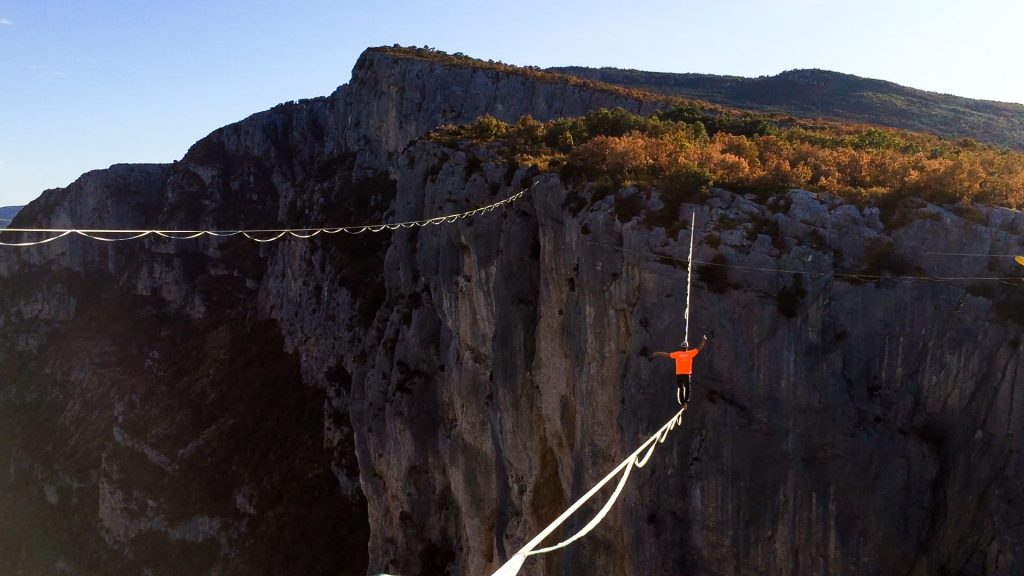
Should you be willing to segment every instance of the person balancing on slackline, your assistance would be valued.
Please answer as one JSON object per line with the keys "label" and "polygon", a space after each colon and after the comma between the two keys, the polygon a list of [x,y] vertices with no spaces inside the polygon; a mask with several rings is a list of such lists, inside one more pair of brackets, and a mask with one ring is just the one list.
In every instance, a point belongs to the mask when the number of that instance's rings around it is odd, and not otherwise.
{"label": "person balancing on slackline", "polygon": [[708,339],[705,334],[698,348],[694,349],[690,349],[687,341],[682,341],[682,349],[671,353],[663,352],[654,352],[652,356],[660,356],[673,359],[675,362],[675,368],[677,388],[677,402],[682,406],[687,404],[690,396],[690,386],[692,379],[693,360],[702,350]]}

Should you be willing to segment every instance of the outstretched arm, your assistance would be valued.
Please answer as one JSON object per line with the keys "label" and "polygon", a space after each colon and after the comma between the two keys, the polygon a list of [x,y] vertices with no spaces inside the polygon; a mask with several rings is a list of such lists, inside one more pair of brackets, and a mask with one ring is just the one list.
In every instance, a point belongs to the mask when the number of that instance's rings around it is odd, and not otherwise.
{"label": "outstretched arm", "polygon": [[698,351],[702,351],[704,347],[708,341],[708,336],[704,335],[700,344],[698,348]]}
{"label": "outstretched arm", "polygon": [[670,356],[667,352],[663,352],[657,351],[659,352],[653,352],[651,357],[655,356],[670,357]]}

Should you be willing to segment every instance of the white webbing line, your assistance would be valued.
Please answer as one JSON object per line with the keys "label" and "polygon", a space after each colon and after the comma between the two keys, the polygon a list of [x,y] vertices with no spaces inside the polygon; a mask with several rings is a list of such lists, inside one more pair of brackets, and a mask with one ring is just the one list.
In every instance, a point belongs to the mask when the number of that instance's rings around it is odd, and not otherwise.
{"label": "white webbing line", "polygon": [[[610,511],[628,480],[629,475],[634,467],[643,467],[649,460],[657,445],[664,442],[669,432],[681,423],[686,407],[684,406],[667,423],[613,470],[507,561],[491,576],[516,576],[528,556],[542,554],[563,548],[583,537],[598,525]],[[620,473],[621,477],[615,490],[601,509],[581,530],[569,538],[553,546],[535,549],[539,545],[606,485]]]}
{"label": "white webbing line", "polygon": [[[54,236],[37,241],[19,242],[0,242],[0,246],[19,247],[34,246],[47,243],[72,234],[104,242],[114,242],[139,239],[151,235],[178,240],[194,239],[201,236],[226,237],[241,235],[250,240],[261,243],[273,242],[287,236],[302,239],[312,238],[320,234],[337,234],[343,232],[354,235],[369,232],[375,233],[382,231],[453,223],[461,219],[473,217],[512,203],[519,199],[533,186],[495,203],[463,212],[404,222],[335,227],[232,230],[186,230],[94,229],[54,229],[0,228],[0,233],[31,233],[54,234]],[[114,238],[108,237],[112,234],[128,236]],[[270,234],[270,237],[258,237],[264,234]]]}
{"label": "white webbing line", "polygon": [[695,229],[695,211],[692,215],[691,226],[691,234],[687,270],[687,279],[686,304],[684,313],[685,327],[683,340],[688,347],[689,341],[688,337],[690,318],[690,307],[691,295],[692,275]]}
{"label": "white webbing line", "polygon": [[9,243],[0,242],[0,245],[15,247],[19,247],[34,246],[47,243],[64,237],[72,233],[72,230],[67,230],[53,237],[40,241],[27,242]]}

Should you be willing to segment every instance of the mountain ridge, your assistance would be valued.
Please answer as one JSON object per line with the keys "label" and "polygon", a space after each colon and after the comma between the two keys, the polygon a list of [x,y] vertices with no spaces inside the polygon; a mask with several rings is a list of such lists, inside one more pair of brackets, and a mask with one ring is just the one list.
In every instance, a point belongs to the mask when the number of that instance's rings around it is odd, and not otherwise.
{"label": "mountain ridge", "polygon": [[974,99],[911,88],[891,82],[820,69],[797,69],[755,78],[692,73],[670,73],[611,68],[569,67],[552,67],[547,70],[616,85],[707,101],[717,104],[808,117],[820,117],[838,121],[866,123],[927,132],[951,138],[967,137],[1020,150],[1024,148],[1024,104]]}
{"label": "mountain ridge", "polygon": [[0,207],[0,228],[5,228],[9,226],[16,215],[24,206],[6,206],[4,207]]}

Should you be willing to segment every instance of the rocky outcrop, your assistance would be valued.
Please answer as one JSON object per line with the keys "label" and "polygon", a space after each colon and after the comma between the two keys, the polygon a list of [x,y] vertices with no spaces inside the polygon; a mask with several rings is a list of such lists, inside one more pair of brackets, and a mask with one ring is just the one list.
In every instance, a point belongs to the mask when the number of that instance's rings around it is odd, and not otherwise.
{"label": "rocky outcrop", "polygon": [[693,296],[693,331],[715,335],[699,360],[695,397],[684,424],[635,477],[615,510],[596,532],[564,552],[527,562],[527,574],[1018,573],[1023,552],[1016,449],[1022,429],[1020,283],[910,278],[1016,276],[1012,261],[932,253],[1013,253],[1024,244],[1024,216],[1010,210],[909,205],[887,212],[801,191],[755,197],[718,190],[669,214],[656,192],[568,187],[555,176],[416,138],[439,123],[465,121],[485,112],[511,120],[527,112],[541,119],[614,104],[644,110],[624,97],[497,72],[367,52],[349,84],[326,98],[280,106],[209,135],[172,166],[120,166],[85,176],[66,190],[51,192],[19,214],[18,224],[234,228],[301,222],[341,224],[429,217],[483,205],[530,187],[528,195],[507,209],[446,226],[258,245],[241,239],[178,241],[155,239],[110,245],[76,239],[0,255],[0,383],[0,572],[15,574],[489,573],[672,414],[672,369],[649,354],[679,343],[690,212],[697,212],[698,266]]}

